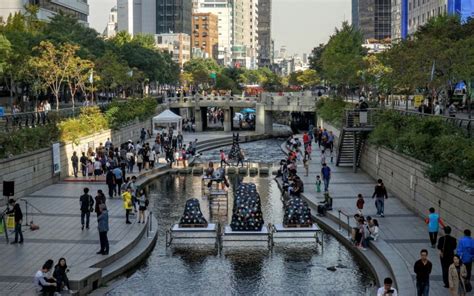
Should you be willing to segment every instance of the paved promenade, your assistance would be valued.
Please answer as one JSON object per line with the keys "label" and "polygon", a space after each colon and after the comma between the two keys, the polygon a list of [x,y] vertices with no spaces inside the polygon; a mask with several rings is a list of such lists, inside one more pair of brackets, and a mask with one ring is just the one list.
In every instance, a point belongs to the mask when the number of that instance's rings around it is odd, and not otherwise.
{"label": "paved promenade", "polygon": [[[351,215],[351,221],[354,225],[352,217],[356,212],[356,197],[360,193],[365,197],[364,215],[369,215],[378,220],[380,227],[380,238],[399,254],[403,261],[404,266],[414,281],[415,277],[413,270],[414,262],[419,259],[419,251],[424,248],[429,251],[429,260],[434,264],[430,279],[430,296],[442,296],[449,295],[448,290],[443,287],[441,268],[437,250],[431,248],[426,224],[423,220],[405,207],[396,197],[396,188],[388,188],[389,197],[385,202],[385,218],[377,217],[374,201],[371,197],[373,193],[376,181],[360,170],[356,173],[352,172],[352,167],[335,167],[336,157],[333,164],[327,160],[332,172],[332,176],[329,187],[330,195],[333,199],[333,214],[337,216],[337,211],[340,209]],[[315,186],[315,175],[321,175],[320,150],[313,142],[312,158],[309,168],[309,176],[305,178],[302,164],[298,165],[298,174],[303,180],[305,187],[305,196],[311,201],[315,203],[323,201],[323,193],[317,193]],[[375,246],[380,242],[374,242]],[[415,290],[412,295],[416,294]]]}

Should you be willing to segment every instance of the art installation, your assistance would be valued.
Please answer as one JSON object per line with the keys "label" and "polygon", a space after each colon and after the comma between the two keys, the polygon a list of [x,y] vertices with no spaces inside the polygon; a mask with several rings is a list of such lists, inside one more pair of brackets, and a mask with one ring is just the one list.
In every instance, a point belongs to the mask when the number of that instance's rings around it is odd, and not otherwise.
{"label": "art installation", "polygon": [[235,190],[232,220],[230,226],[233,231],[261,231],[264,224],[263,215],[261,209],[261,202],[260,197],[256,189],[256,185],[252,183],[243,183]]}
{"label": "art installation", "polygon": [[180,227],[207,227],[208,223],[204,217],[202,213],[200,208],[200,204],[198,200],[194,198],[193,198],[186,201],[185,209],[179,224]]}
{"label": "art installation", "polygon": [[307,203],[300,198],[295,196],[290,196],[284,203],[284,212],[283,225],[286,227],[311,227],[312,225],[311,211]]}

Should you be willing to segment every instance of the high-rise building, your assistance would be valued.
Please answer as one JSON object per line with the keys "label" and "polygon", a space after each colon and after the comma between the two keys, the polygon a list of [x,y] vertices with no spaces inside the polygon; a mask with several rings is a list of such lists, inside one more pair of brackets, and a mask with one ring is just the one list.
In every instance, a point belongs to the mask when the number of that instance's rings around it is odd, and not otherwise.
{"label": "high-rise building", "polygon": [[181,69],[185,63],[190,60],[191,56],[191,49],[190,45],[191,43],[191,39],[189,35],[184,33],[162,33],[155,35],[155,40],[156,46],[162,50],[170,53],[172,57],[173,61],[179,64]]}
{"label": "high-rise building", "polygon": [[117,8],[115,5],[111,10],[109,15],[109,19],[106,27],[104,31],[103,36],[107,38],[111,38],[115,36],[118,31],[118,23],[117,16],[118,18]]}
{"label": "high-rise building", "polygon": [[447,12],[450,14],[455,14],[460,16],[462,22],[466,22],[469,18],[473,18],[474,20],[474,1],[472,0],[448,0],[447,7]]}
{"label": "high-rise building", "polygon": [[217,59],[218,53],[218,17],[211,13],[193,13],[193,19],[192,24],[193,28],[193,32],[191,36],[191,40],[192,48],[198,48],[205,53],[207,57]]}
{"label": "high-rise building", "polygon": [[246,49],[245,63],[245,67],[249,69],[254,69],[258,68],[258,34],[259,12],[258,3],[259,5],[259,0],[243,0],[243,8],[244,12],[243,19],[243,30],[244,34],[243,39],[243,43]]}
{"label": "high-rise building", "polygon": [[392,27],[391,22],[392,11],[391,6],[391,0],[353,0],[352,3],[353,26],[361,31],[365,40],[372,39],[382,40],[387,38],[391,38]]}
{"label": "high-rise building", "polygon": [[408,22],[407,31],[408,35],[415,33],[419,27],[427,23],[430,18],[434,17],[439,15],[446,14],[447,10],[447,1],[445,0],[417,1],[419,0],[401,0],[408,2]]}
{"label": "high-rise building", "polygon": [[201,13],[212,13],[218,17],[218,62],[224,65],[229,65],[231,62],[231,52],[233,41],[233,37],[232,30],[233,32],[232,17],[232,6],[229,2],[229,0],[198,0],[196,12]]}
{"label": "high-rise building", "polygon": [[155,34],[156,30],[156,4],[155,0],[117,0],[117,7],[118,31],[125,31],[132,35],[132,36],[139,33]]}
{"label": "high-rise building", "polygon": [[165,33],[185,33],[191,36],[192,32],[192,17],[193,5],[192,0],[156,0],[156,34]]}
{"label": "high-rise building", "polygon": [[89,6],[86,0],[12,0],[0,0],[0,18],[6,21],[9,15],[19,12],[26,12],[24,7],[28,4],[36,5],[39,7],[38,18],[43,20],[47,20],[57,14],[60,13],[71,15],[77,18],[81,22],[87,24],[89,12]]}
{"label": "high-rise building", "polygon": [[271,34],[272,5],[272,0],[259,0],[258,7],[258,36],[259,58],[259,67],[270,67],[272,63],[273,59],[273,54]]}
{"label": "high-rise building", "polygon": [[232,65],[236,67],[245,67],[246,63],[246,47],[244,39],[245,32],[244,31],[245,24],[244,23],[244,17],[246,12],[246,8],[244,4],[244,0],[229,0],[229,4],[231,5],[231,12],[232,16],[231,20],[232,28],[231,50],[232,56]]}

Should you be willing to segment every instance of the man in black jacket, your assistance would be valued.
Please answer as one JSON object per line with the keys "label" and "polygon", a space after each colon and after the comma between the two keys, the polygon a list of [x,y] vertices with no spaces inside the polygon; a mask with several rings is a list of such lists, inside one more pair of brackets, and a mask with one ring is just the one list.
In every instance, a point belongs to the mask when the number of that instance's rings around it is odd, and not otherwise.
{"label": "man in black jacket", "polygon": [[[13,243],[12,241],[12,244],[23,243],[23,236],[21,227],[23,216],[20,206],[14,199],[10,199],[9,201],[9,205],[13,207],[12,209],[7,211],[7,214],[14,214],[15,226],[15,239]],[[18,240],[18,235],[20,238],[19,242]]]}
{"label": "man in black jacket", "polygon": [[[91,195],[88,194],[89,190],[88,187],[84,188],[84,193],[80,198],[81,221],[82,227],[82,231],[84,228],[84,224],[86,224],[86,229],[90,229],[89,228],[90,213],[92,212],[94,204],[94,201]],[[85,219],[87,221],[84,221],[84,217]]]}
{"label": "man in black jacket", "polygon": [[[106,183],[108,186],[108,190],[109,198],[113,198],[114,195],[117,195],[116,184],[116,179],[114,173],[113,173],[111,168],[109,168],[106,175]],[[120,192],[119,193],[120,195]]]}
{"label": "man in black jacket", "polygon": [[456,238],[455,238],[450,235],[451,231],[451,227],[447,226],[444,229],[445,236],[439,237],[438,242],[437,249],[439,250],[439,254],[441,262],[442,269],[442,273],[444,285],[445,288],[449,288],[449,282],[448,278],[449,270],[449,266],[453,263],[453,259],[455,251],[457,246],[457,242]]}

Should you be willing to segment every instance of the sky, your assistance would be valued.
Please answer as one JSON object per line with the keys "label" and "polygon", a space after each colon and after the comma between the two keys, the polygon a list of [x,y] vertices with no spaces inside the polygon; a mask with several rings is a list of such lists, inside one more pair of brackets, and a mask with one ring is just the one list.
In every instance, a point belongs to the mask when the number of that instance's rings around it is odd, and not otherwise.
{"label": "sky", "polygon": [[[334,32],[335,27],[339,27],[344,20],[351,21],[351,0],[273,0],[272,19],[272,37],[275,42],[275,49],[279,49],[282,45],[286,45],[287,52],[291,54],[299,53],[300,57],[303,53],[310,53],[312,49],[320,43],[325,43]],[[108,20],[108,16],[111,8],[116,5],[116,0],[89,0],[90,9],[89,22],[91,27],[102,33],[104,30]]]}

